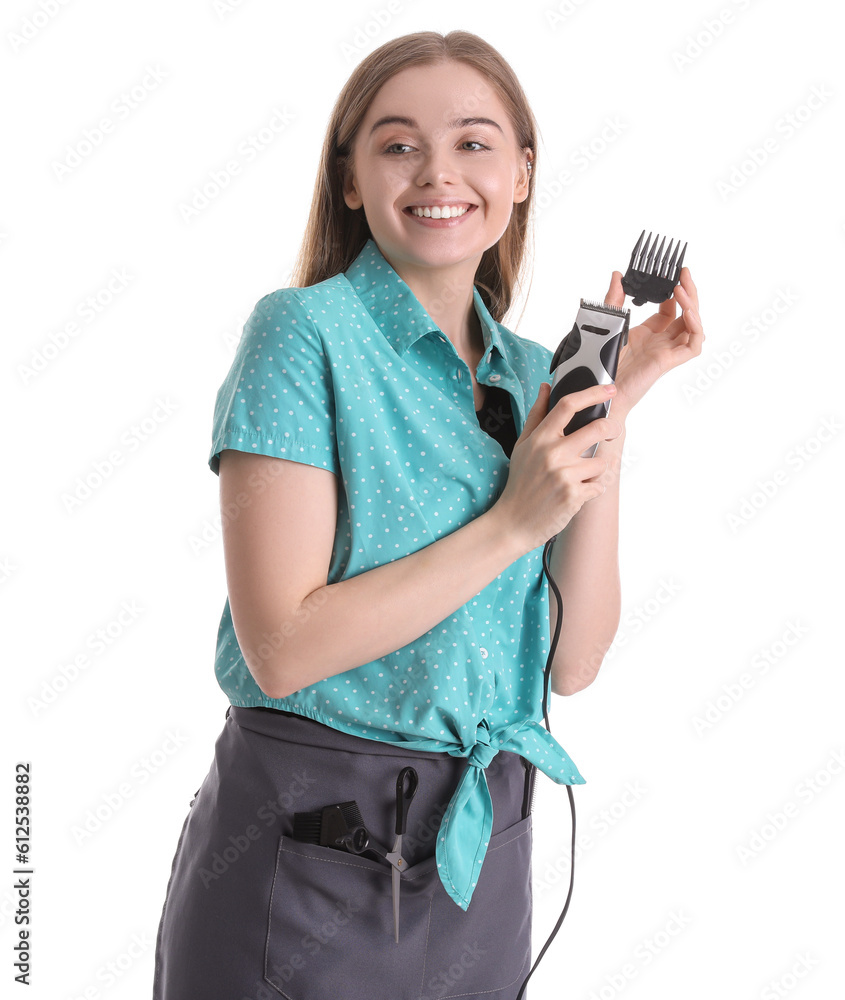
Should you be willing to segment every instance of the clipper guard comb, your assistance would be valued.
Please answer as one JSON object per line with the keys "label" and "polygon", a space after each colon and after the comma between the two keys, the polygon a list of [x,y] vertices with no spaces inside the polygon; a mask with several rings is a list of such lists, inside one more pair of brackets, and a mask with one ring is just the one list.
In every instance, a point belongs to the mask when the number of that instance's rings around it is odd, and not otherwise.
{"label": "clipper guard comb", "polygon": [[663,302],[672,295],[674,287],[678,282],[687,246],[686,242],[677,261],[675,261],[681,241],[678,241],[670,259],[670,254],[674,240],[670,241],[669,247],[663,252],[666,236],[657,248],[657,238],[651,243],[651,232],[643,247],[644,229],[634,248],[628,269],[622,280],[622,286],[627,295],[633,296],[633,305],[642,305],[647,301],[655,303]]}

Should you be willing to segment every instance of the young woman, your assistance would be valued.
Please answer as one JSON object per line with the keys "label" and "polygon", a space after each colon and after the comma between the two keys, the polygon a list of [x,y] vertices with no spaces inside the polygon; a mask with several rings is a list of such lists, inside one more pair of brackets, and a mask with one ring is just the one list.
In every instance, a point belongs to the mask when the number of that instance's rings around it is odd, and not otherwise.
{"label": "young woman", "polygon": [[[520,85],[503,57],[473,33],[420,32],[390,41],[365,58],[347,81],[331,117],[294,287],[274,291],[257,302],[216,402],[210,468],[219,474],[228,596],[218,635],[216,676],[230,703],[211,769],[192,802],[178,843],[157,940],[155,999],[423,1000],[444,996],[513,1000],[531,965],[531,796],[536,767],[562,785],[584,781],[566,752],[542,725],[544,668],[558,599],[550,603],[541,560],[544,543],[555,535],[550,564],[567,613],[550,674],[554,693],[571,694],[591,683],[618,627],[620,608],[617,556],[618,479],[627,413],[663,372],[698,354],[703,340],[695,287],[685,267],[673,297],[628,337],[614,391],[598,386],[565,396],[549,411],[551,349],[511,332],[501,323],[520,279],[537,168],[536,126]],[[390,851],[396,834],[397,778],[410,765],[419,779],[407,816],[399,880],[398,943],[394,923],[393,867],[379,851],[356,853],[325,837],[326,807],[355,803],[371,840]],[[576,411],[612,397],[610,414],[567,436],[562,431]],[[606,302],[624,304],[620,273],[614,271]]]}

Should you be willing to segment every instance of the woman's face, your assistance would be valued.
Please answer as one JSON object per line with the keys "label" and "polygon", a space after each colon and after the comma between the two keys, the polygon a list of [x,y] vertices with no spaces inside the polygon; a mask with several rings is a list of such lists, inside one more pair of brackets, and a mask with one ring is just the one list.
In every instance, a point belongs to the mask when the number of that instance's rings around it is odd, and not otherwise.
{"label": "woman's face", "polygon": [[[470,260],[479,263],[482,253],[498,241],[508,225],[514,203],[524,201],[529,191],[526,163],[531,151],[519,149],[506,111],[493,86],[471,66],[455,61],[440,64],[411,67],[394,75],[378,90],[354,139],[351,177],[348,172],[343,190],[346,203],[352,210],[362,206],[373,237],[390,261],[403,262],[412,267],[443,267]],[[446,220],[414,217],[409,208],[444,203],[469,209],[463,215]],[[385,118],[406,120],[381,122]]]}

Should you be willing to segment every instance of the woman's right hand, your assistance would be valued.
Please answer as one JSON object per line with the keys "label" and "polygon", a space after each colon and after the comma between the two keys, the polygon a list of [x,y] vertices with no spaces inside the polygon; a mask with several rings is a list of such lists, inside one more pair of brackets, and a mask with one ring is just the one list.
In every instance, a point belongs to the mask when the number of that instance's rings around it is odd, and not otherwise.
{"label": "woman's right hand", "polygon": [[582,454],[597,443],[617,437],[622,431],[622,424],[610,414],[594,420],[568,435],[562,433],[576,412],[614,398],[603,384],[563,395],[549,411],[547,403],[552,389],[549,383],[543,382],[520,435],[513,448],[506,486],[493,507],[505,518],[510,529],[523,540],[527,553],[560,532],[587,501],[603,493],[606,487],[599,481],[609,465],[603,457],[583,458]]}

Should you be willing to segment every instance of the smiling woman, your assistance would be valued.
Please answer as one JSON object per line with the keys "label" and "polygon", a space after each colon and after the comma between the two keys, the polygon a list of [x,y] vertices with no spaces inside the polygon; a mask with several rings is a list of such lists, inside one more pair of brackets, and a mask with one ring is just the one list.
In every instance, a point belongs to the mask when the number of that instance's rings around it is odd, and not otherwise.
{"label": "smiling woman", "polygon": [[[405,35],[381,46],[358,65],[334,105],[293,286],[268,293],[255,305],[215,404],[209,466],[220,478],[223,535],[228,593],[217,636],[216,677],[230,704],[211,768],[193,801],[176,849],[156,946],[154,1000],[241,1000],[282,995],[302,1000],[415,1000],[457,994],[467,1000],[520,1000],[530,973],[532,800],[537,768],[561,786],[584,782],[569,754],[540,722],[545,710],[544,669],[550,644],[549,595],[543,580],[542,545],[556,535],[554,573],[571,613],[551,674],[553,692],[570,695],[591,681],[618,625],[617,492],[625,407],[564,437],[571,416],[608,398],[603,385],[573,392],[548,409],[552,351],[502,325],[523,269],[536,168],[536,125],[518,79],[499,53],[475,34],[459,31]],[[638,399],[655,367],[649,346],[627,368],[627,398]],[[397,778],[410,767],[419,779],[405,835]],[[665,310],[650,328],[653,338],[683,333]],[[695,290],[686,274],[684,294],[692,303]],[[361,825],[372,846],[362,850]]]}
{"label": "smiling woman", "polygon": [[[294,286],[271,293],[256,305],[216,403],[210,468],[220,475],[222,509],[239,511],[223,523],[228,595],[218,637],[217,677],[231,704],[210,773],[194,798],[177,849],[156,945],[156,1000],[277,995],[407,1000],[439,991],[457,963],[462,996],[510,1000],[531,958],[531,801],[536,765],[560,783],[583,781],[563,748],[541,727],[543,662],[548,641],[548,599],[536,546],[522,526],[533,504],[523,504],[508,458],[548,375],[550,351],[502,326],[525,251],[536,128],[513,70],[485,41],[467,32],[424,32],[391,41],[360,63],[334,107]],[[411,762],[420,776],[409,835],[403,842],[399,899],[386,893],[384,858],[351,855],[340,842],[298,843],[294,816],[354,798],[373,840],[390,844],[395,775]],[[594,466],[583,466],[578,484],[556,492],[576,506],[598,493]],[[510,418],[493,421],[482,388]],[[402,933],[392,941],[393,909]],[[314,927],[334,928],[312,941]]]}
{"label": "smiling woman", "polygon": [[[523,204],[529,195],[530,166],[535,155],[533,138],[518,137],[505,101],[475,65],[443,58],[437,62],[408,66],[391,76],[389,82],[377,91],[352,140],[339,144],[339,156],[344,175],[343,198],[350,211],[363,209],[371,235],[443,332],[449,337],[459,355],[466,358],[480,342],[479,333],[472,323],[471,290],[484,254],[508,231],[515,205]],[[447,299],[442,294],[446,284],[464,291]]]}

